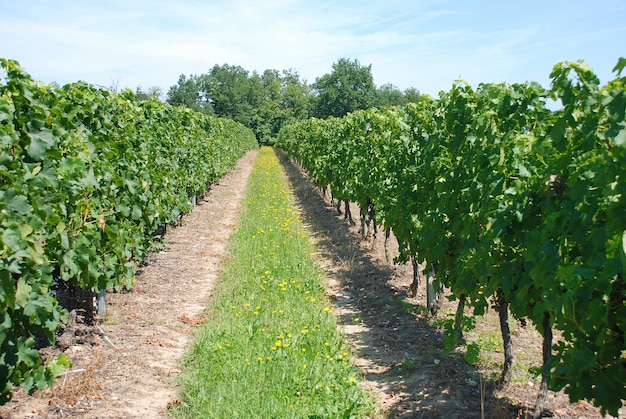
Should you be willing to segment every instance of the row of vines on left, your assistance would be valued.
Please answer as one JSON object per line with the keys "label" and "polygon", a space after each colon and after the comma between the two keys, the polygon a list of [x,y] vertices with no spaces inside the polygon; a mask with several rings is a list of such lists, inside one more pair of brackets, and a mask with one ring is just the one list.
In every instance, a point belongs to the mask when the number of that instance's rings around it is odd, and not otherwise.
{"label": "row of vines on left", "polygon": [[52,343],[59,326],[67,318],[67,311],[57,298],[61,286],[98,291],[132,286],[136,266],[156,244],[155,233],[176,221],[193,207],[193,199],[226,173],[245,152],[258,146],[254,134],[238,123],[201,114],[182,107],[175,107],[156,101],[138,102],[131,91],[115,94],[81,82],[66,85],[60,88],[36,82],[14,60],[0,59],[0,257],[0,406],[11,399],[13,386],[20,385],[30,392],[50,384],[67,361],[64,357],[44,364],[35,348],[35,341],[43,336]]}

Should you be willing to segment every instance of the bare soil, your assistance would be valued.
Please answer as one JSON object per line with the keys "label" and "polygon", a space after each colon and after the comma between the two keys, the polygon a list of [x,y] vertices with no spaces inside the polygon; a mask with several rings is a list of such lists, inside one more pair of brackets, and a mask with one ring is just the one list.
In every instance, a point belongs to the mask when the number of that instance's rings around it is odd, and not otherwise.
{"label": "bare soil", "polygon": [[[251,152],[239,161],[239,165],[215,186],[184,219],[179,227],[167,229],[165,250],[150,255],[137,277],[137,286],[130,292],[107,294],[107,316],[95,326],[72,324],[65,328],[56,346],[42,349],[42,356],[51,357],[63,350],[73,360],[73,368],[50,389],[28,396],[18,391],[10,404],[0,408],[0,418],[153,418],[166,417],[168,405],[180,402],[175,382],[180,370],[181,357],[190,344],[195,326],[201,323],[218,275],[221,260],[227,256],[228,240],[237,223],[246,186],[257,152]],[[489,382],[498,371],[497,366],[471,367],[464,361],[462,351],[454,351],[450,357],[442,356],[443,338],[436,321],[456,308],[456,302],[445,302],[439,316],[432,318],[425,309],[425,291],[421,285],[415,298],[408,297],[413,272],[411,266],[388,263],[385,256],[383,231],[376,237],[361,238],[358,225],[350,226],[323,195],[309,183],[298,168],[282,156],[282,161],[304,222],[317,246],[317,258],[329,275],[327,295],[333,302],[341,328],[352,346],[356,363],[363,377],[363,386],[376,397],[382,418],[481,418],[519,418],[531,417],[538,383],[523,371],[516,371],[517,380],[504,392],[495,392]],[[567,418],[601,418],[599,411],[585,402],[570,404],[564,394],[549,394],[546,417]],[[517,325],[513,332],[517,358],[527,366],[541,359],[540,341],[535,330]],[[478,325],[475,336],[492,334],[498,317],[494,313]],[[493,347],[484,357],[501,358],[501,351]],[[352,214],[359,215],[353,205]]]}

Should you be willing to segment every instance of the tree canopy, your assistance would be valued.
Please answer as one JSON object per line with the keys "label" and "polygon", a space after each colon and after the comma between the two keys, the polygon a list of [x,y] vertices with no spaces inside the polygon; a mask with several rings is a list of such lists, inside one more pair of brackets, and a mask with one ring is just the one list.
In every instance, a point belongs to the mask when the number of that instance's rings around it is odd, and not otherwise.
{"label": "tree canopy", "polygon": [[315,110],[315,116],[322,118],[331,116],[342,117],[351,112],[361,109],[366,109],[374,106],[376,97],[376,89],[371,71],[371,66],[362,66],[357,59],[352,61],[346,58],[342,58],[332,65],[332,72],[319,77],[313,86],[317,94]]}
{"label": "tree canopy", "polygon": [[419,100],[419,92],[413,88],[402,91],[392,84],[385,84],[377,89],[374,83],[370,65],[364,66],[357,60],[342,58],[333,64],[331,72],[316,79],[311,86],[293,69],[279,71],[270,69],[266,70],[262,73],[250,72],[242,67],[226,64],[213,66],[208,73],[199,75],[181,75],[176,85],[171,86],[167,94],[167,102],[176,106],[186,106],[197,111],[232,119],[252,129],[260,143],[271,143],[283,125],[313,116],[321,118],[332,116],[343,116],[350,112],[361,109],[399,105]]}

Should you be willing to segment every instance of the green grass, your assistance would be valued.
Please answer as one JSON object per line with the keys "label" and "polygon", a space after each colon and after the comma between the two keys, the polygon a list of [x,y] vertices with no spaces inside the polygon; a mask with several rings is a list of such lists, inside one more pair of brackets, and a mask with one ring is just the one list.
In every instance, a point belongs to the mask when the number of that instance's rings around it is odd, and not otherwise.
{"label": "green grass", "polygon": [[175,417],[222,418],[330,418],[370,417],[374,415],[373,402],[358,384],[359,378],[351,359],[350,350],[338,330],[323,288],[324,278],[321,269],[311,258],[313,249],[302,229],[301,223],[291,202],[287,184],[277,158],[271,148],[263,147],[260,152],[252,174],[239,227],[231,239],[231,256],[223,266],[223,274],[219,282],[216,300],[212,303],[207,321],[198,332],[194,344],[185,359],[182,383],[183,398],[180,405],[171,409],[170,414]]}

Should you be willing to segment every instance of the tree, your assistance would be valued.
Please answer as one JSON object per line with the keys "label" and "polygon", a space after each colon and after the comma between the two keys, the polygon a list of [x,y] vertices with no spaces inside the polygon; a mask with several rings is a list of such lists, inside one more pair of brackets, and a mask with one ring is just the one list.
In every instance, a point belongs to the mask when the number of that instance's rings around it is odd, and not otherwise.
{"label": "tree", "polygon": [[419,91],[415,88],[411,87],[406,89],[405,88],[404,95],[407,102],[418,103],[420,100],[421,95]]}
{"label": "tree", "polygon": [[258,110],[264,101],[264,94],[258,74],[254,73],[250,75],[248,71],[239,66],[225,64],[214,66],[209,73],[199,76],[197,80],[198,90],[206,102],[206,106],[211,108],[213,112],[218,116],[232,119],[254,130],[258,122]]}
{"label": "tree", "polygon": [[267,70],[260,76],[265,95],[265,100],[258,114],[260,121],[257,130],[258,138],[261,143],[271,143],[278,133],[283,125],[289,124],[295,120],[308,118],[310,114],[311,93],[307,83],[301,80],[298,73],[293,70],[285,70],[281,72],[274,70]]}
{"label": "tree", "polygon": [[259,120],[257,126],[256,132],[260,143],[270,143],[272,137],[277,134],[276,127],[280,125],[281,114],[280,101],[282,86],[282,82],[280,72],[276,70],[265,70],[260,77],[260,82],[264,92],[264,101],[258,113]]}
{"label": "tree", "polygon": [[168,103],[175,105],[183,105],[194,109],[212,113],[220,117],[232,119],[252,129],[261,143],[271,143],[283,125],[297,119],[302,119],[310,117],[311,99],[312,95],[309,87],[294,70],[283,71],[273,70],[266,70],[261,74],[248,71],[240,66],[224,64],[214,66],[208,73],[197,76],[180,76],[178,84],[171,87],[168,93]]}
{"label": "tree", "polygon": [[157,86],[153,86],[144,91],[142,87],[138,85],[135,92],[135,96],[138,101],[144,101],[152,99],[161,100],[162,92],[161,88]]}
{"label": "tree", "polygon": [[186,106],[197,111],[205,113],[212,114],[213,110],[209,105],[205,94],[201,90],[199,83],[199,77],[191,75],[188,77],[184,75],[181,75],[178,80],[178,84],[170,87],[167,96],[166,102],[174,106]]}
{"label": "tree", "polygon": [[313,96],[310,87],[305,80],[300,79],[299,74],[293,69],[288,70],[283,70],[282,75],[282,86],[280,100],[280,107],[287,113],[284,123],[288,123],[295,119],[306,119],[311,117]]}
{"label": "tree", "polygon": [[376,90],[376,100],[375,107],[386,107],[406,104],[408,102],[405,96],[401,90],[394,85],[390,83],[386,83]]}
{"label": "tree", "polygon": [[362,67],[358,60],[352,61],[346,58],[342,58],[332,65],[332,72],[316,79],[313,87],[317,93],[317,98],[314,115],[322,119],[331,116],[342,117],[351,112],[361,109],[366,109],[373,106],[376,96],[376,89],[371,71],[371,65]]}

